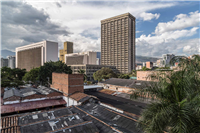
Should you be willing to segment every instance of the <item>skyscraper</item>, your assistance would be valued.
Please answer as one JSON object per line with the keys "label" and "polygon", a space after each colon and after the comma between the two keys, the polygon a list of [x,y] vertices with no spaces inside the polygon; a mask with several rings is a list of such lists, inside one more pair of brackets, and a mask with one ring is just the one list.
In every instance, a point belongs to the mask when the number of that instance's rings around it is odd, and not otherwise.
{"label": "skyscraper", "polygon": [[59,60],[63,62],[64,64],[65,60],[65,54],[68,54],[73,53],[73,42],[69,42],[68,41],[64,42],[64,49],[62,49],[59,51],[60,57],[59,55]]}
{"label": "skyscraper", "polygon": [[8,58],[8,67],[10,67],[12,69],[16,68],[15,67],[15,56],[10,56],[6,57]]}
{"label": "skyscraper", "polygon": [[120,73],[128,73],[135,69],[135,17],[133,16],[129,13],[126,13],[121,15],[102,20],[101,23],[101,64],[104,65],[109,65],[116,66]]}

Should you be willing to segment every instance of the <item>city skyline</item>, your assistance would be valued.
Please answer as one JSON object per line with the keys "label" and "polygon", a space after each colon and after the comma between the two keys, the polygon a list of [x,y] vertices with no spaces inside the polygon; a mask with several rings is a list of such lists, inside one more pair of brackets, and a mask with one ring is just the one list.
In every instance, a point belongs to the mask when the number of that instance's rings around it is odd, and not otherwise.
{"label": "city skyline", "polygon": [[[132,2],[128,1],[124,2],[117,2],[113,1],[109,2],[97,2],[73,1],[65,2],[61,1],[51,2],[33,2],[27,1],[25,2],[2,2],[2,49],[5,49],[13,51],[17,47],[26,45],[45,40],[56,41],[59,45],[59,50],[63,48],[63,42],[70,41],[74,43],[74,52],[92,51],[101,51],[100,37],[100,28],[101,26],[100,21],[103,19],[129,12],[136,17],[136,55],[139,55],[155,57],[161,57],[162,54],[172,53],[176,55],[184,54],[189,55],[199,53],[199,40],[198,36],[199,31],[198,22],[199,11],[198,7],[200,2]],[[76,10],[78,9],[83,11]]]}

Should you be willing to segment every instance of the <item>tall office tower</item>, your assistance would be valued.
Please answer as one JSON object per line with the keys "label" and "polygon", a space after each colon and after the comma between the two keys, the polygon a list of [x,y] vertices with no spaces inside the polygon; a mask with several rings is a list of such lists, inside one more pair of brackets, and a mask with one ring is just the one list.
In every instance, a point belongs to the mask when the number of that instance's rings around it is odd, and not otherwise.
{"label": "tall office tower", "polygon": [[16,68],[20,68],[23,69],[25,68],[28,72],[29,71],[33,68],[39,67],[43,65],[44,65],[45,62],[52,61],[58,61],[58,44],[57,42],[45,41],[41,41],[43,42],[33,43],[35,44],[26,45],[21,47],[17,47],[16,50]]}
{"label": "tall office tower", "polygon": [[135,17],[133,16],[129,13],[126,13],[121,15],[106,19],[101,21],[101,64],[104,65],[109,65],[116,66],[120,73],[128,73],[132,71],[134,69],[135,71]]}
{"label": "tall office tower", "polygon": [[60,61],[65,62],[65,54],[68,54],[73,53],[73,42],[69,42],[68,41],[64,42],[64,49],[59,50],[59,55],[60,53],[59,59]]}
{"label": "tall office tower", "polygon": [[8,59],[4,58],[1,58],[1,67],[8,67]]}
{"label": "tall office tower", "polygon": [[12,69],[16,68],[15,67],[15,56],[8,56],[8,67],[10,67]]}

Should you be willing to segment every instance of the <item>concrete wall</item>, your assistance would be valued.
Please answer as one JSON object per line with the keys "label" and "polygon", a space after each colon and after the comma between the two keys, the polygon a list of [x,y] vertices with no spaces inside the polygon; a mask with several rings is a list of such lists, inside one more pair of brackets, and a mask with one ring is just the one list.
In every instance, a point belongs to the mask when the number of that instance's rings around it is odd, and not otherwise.
{"label": "concrete wall", "polygon": [[136,89],[132,88],[131,88],[123,86],[119,86],[107,84],[100,83],[99,85],[100,85],[105,89],[107,89],[120,92],[125,93],[131,94],[132,91]]}
{"label": "concrete wall", "polygon": [[58,44],[59,43],[55,42],[46,41],[46,57],[45,62],[52,61],[58,61]]}
{"label": "concrete wall", "polygon": [[52,61],[57,61],[58,59],[58,44],[57,42],[43,41],[42,42],[34,43],[35,44],[26,45],[21,47],[17,47],[16,50],[16,67],[19,68],[24,68],[28,70],[28,71],[34,67],[34,68],[38,67],[42,65],[46,62],[51,60]]}
{"label": "concrete wall", "polygon": [[73,74],[57,73],[52,73],[52,85],[51,87],[59,90],[60,91],[61,91],[68,95],[73,93],[76,92],[84,92],[83,83],[83,74]]}

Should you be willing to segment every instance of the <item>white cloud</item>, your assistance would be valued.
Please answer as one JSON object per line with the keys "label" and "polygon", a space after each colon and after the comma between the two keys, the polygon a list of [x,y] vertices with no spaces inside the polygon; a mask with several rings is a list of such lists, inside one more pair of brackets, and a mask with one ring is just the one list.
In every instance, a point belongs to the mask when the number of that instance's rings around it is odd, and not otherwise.
{"label": "white cloud", "polygon": [[198,32],[196,31],[200,28],[196,27],[194,27],[189,30],[178,30],[166,32],[158,35],[152,36],[150,33],[148,36],[144,35],[141,35],[138,39],[137,37],[136,42],[146,42],[151,45],[153,45],[158,44],[171,42],[173,40],[179,39],[179,38],[192,36]]}
{"label": "white cloud", "polygon": [[165,23],[159,23],[156,28],[155,33],[157,34],[161,34],[165,32],[170,31],[178,30],[190,27],[199,26],[199,18],[200,14],[199,11],[195,11],[197,12],[191,12],[187,15],[188,14],[180,14],[176,16],[175,15],[174,21],[170,21]]}
{"label": "white cloud", "polygon": [[144,21],[149,21],[153,19],[158,19],[160,16],[160,14],[156,13],[155,14],[143,12],[138,16]]}
{"label": "white cloud", "polygon": [[[136,19],[140,18],[140,14],[143,12],[148,12],[152,10],[171,7],[176,5],[176,2],[166,3],[162,3],[156,2],[158,3],[146,2],[70,2],[72,1],[64,2],[62,1],[58,3],[63,7],[59,8],[56,7],[58,7],[56,1],[55,3],[41,2],[27,2],[36,8],[41,9],[42,9],[50,15],[50,20],[54,22],[59,23],[64,27],[69,27],[68,31],[72,32],[75,35],[68,35],[70,36],[65,38],[65,39],[74,40],[76,45],[75,48],[76,48],[83,51],[84,50],[96,50],[100,51],[100,42],[99,40],[99,44],[97,43],[100,38],[100,28],[101,24],[100,21],[107,18],[125,13],[130,12],[134,17],[135,15]],[[63,48],[63,44],[61,43],[59,48]],[[67,40],[63,39],[63,41],[69,41]],[[79,39],[82,39],[78,41],[75,41]],[[85,40],[88,43],[84,43]],[[150,14],[152,13],[148,13],[148,15]],[[99,45],[98,47],[95,46]]]}
{"label": "white cloud", "polygon": [[[199,27],[194,27],[197,26],[196,22],[192,23],[190,19],[189,21],[188,19],[189,23],[184,21],[189,18],[194,20],[192,21],[196,21],[196,18],[193,17],[200,13],[197,12],[199,11],[196,12],[192,12],[188,14],[190,14],[190,17],[185,14],[180,14],[176,16],[174,21],[172,21],[164,23],[158,23],[157,27],[155,29],[155,33],[157,34],[142,35],[138,38],[136,40],[136,48],[138,53],[141,53],[145,55],[156,56],[160,56],[165,53],[184,54],[182,53],[188,54],[192,54],[199,53],[200,45],[198,37],[193,39],[189,39],[186,37],[190,37],[198,33],[198,31]],[[178,27],[178,22],[180,23]]]}

